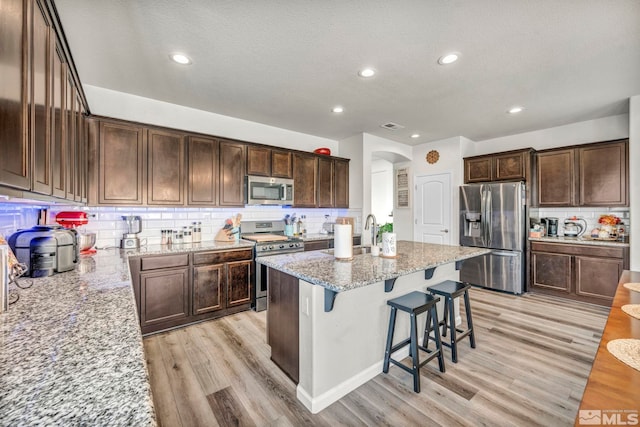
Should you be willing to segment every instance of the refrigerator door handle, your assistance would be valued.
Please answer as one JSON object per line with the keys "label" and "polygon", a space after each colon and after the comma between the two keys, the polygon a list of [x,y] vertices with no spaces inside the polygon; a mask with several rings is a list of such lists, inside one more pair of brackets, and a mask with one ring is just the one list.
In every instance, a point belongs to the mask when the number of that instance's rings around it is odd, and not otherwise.
{"label": "refrigerator door handle", "polygon": [[492,240],[492,194],[491,190],[487,190],[486,205],[485,212],[487,216],[487,245],[490,245]]}
{"label": "refrigerator door handle", "polygon": [[487,246],[487,239],[486,232],[487,230],[486,219],[487,221],[485,208],[486,206],[486,192],[483,185],[481,187],[481,200],[480,204],[481,216],[481,228],[482,246],[485,247]]}
{"label": "refrigerator door handle", "polygon": [[491,254],[498,256],[518,257],[519,256],[520,256],[519,252],[507,251],[492,251]]}

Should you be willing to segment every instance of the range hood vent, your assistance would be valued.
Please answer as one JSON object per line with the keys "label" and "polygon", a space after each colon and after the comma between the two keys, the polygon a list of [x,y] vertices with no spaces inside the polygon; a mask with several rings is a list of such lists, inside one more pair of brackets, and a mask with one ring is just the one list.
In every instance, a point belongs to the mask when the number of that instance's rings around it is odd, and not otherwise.
{"label": "range hood vent", "polygon": [[404,127],[404,126],[391,122],[387,122],[389,123],[382,124],[381,127],[386,129],[395,131],[396,130],[405,128]]}

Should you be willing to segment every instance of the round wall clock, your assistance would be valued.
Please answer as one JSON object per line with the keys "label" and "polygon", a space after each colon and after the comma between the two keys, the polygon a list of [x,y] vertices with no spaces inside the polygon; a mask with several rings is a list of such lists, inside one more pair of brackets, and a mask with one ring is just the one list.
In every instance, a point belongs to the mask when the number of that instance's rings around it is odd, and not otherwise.
{"label": "round wall clock", "polygon": [[439,152],[435,150],[431,150],[431,151],[427,153],[426,157],[426,161],[430,164],[432,164],[436,163],[439,159]]}

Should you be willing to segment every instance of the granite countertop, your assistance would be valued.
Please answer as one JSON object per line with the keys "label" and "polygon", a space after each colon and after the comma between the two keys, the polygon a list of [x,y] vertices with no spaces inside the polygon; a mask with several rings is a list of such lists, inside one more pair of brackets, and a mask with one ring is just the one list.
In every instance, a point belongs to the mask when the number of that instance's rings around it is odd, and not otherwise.
{"label": "granite countertop", "polygon": [[338,292],[346,291],[366,286],[386,280],[395,278],[415,272],[481,255],[490,252],[489,249],[469,247],[451,246],[405,241],[397,241],[397,258],[389,258],[375,257],[370,254],[355,255],[352,261],[339,261],[326,251],[312,251],[262,257],[255,260],[260,263],[316,285]]}
{"label": "granite countertop", "polygon": [[191,245],[151,246],[135,250],[122,251],[118,249],[99,250],[95,255],[82,255],[75,270],[39,279],[19,278],[21,286],[32,284],[29,289],[19,289],[14,285],[10,285],[10,301],[17,293],[19,300],[10,306],[7,312],[0,315],[0,425],[62,425],[155,426],[156,422],[134,295],[129,273],[128,257],[134,256],[254,247],[254,242],[240,241],[231,243],[205,242]]}
{"label": "granite countertop", "polygon": [[252,248],[255,246],[255,242],[241,239],[241,240],[234,242],[222,242],[210,241],[190,244],[170,245],[150,245],[136,249],[126,250],[126,254],[131,257],[136,256],[159,255],[168,254],[185,253],[198,251],[217,250],[225,250],[247,248]]}
{"label": "granite countertop", "polygon": [[576,238],[577,237],[569,237],[559,236],[557,237],[547,237],[535,238],[529,237],[530,241],[546,242],[567,244],[590,245],[600,246],[619,247],[628,247],[630,246],[628,242],[611,241],[599,240],[595,240],[590,237],[584,236]]}

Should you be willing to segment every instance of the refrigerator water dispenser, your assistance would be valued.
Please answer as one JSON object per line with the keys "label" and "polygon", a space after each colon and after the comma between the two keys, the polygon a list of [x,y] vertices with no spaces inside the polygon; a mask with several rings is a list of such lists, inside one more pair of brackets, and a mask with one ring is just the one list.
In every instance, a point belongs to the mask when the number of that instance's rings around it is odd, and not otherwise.
{"label": "refrigerator water dispenser", "polygon": [[465,212],[465,237],[481,237],[481,212]]}

